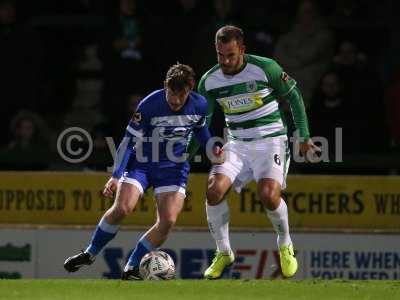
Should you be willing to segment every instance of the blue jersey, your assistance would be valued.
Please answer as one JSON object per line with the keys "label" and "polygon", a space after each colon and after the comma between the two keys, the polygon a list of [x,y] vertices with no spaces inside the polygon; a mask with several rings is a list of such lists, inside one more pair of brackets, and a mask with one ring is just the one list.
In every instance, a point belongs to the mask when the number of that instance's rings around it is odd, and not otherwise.
{"label": "blue jersey", "polygon": [[182,166],[188,163],[184,156],[190,136],[193,134],[202,146],[204,147],[211,136],[206,125],[207,102],[204,97],[194,92],[190,93],[184,106],[177,112],[172,111],[167,102],[165,90],[161,89],[153,92],[141,101],[138,106],[136,113],[134,114],[127,127],[125,137],[118,149],[113,173],[113,177],[120,178],[124,171],[128,171],[136,166],[145,164],[152,168]]}

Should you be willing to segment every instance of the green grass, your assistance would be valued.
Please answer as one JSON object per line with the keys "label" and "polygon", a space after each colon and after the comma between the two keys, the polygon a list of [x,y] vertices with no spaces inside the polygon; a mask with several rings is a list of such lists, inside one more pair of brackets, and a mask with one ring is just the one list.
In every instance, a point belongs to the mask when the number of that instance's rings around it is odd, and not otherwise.
{"label": "green grass", "polygon": [[292,280],[224,280],[215,281],[195,280],[178,280],[158,282],[123,282],[119,280],[0,280],[0,300],[73,300],[77,299],[82,300],[100,299],[109,300],[130,299],[145,300],[150,299],[159,300],[176,300],[180,299],[191,300],[236,299],[240,300],[255,299],[270,299],[277,300],[282,299],[303,300],[352,299],[369,299],[378,300],[400,299],[400,281],[343,281],[335,280],[331,281],[313,280],[298,281]]}

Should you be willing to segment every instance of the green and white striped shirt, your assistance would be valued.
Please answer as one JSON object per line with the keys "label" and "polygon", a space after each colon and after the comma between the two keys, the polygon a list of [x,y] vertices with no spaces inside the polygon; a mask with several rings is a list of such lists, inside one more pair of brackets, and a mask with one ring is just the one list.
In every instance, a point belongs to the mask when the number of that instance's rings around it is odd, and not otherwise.
{"label": "green and white striped shirt", "polygon": [[208,99],[209,112],[208,117],[210,118],[215,108],[216,102],[220,105],[224,113],[229,135],[233,139],[238,139],[246,141],[268,137],[283,135],[287,133],[287,130],[279,109],[277,99],[286,95],[296,86],[296,82],[281,70],[283,69],[273,60],[259,56],[244,54],[244,65],[242,69],[239,73],[232,75],[226,75],[222,71],[218,64],[204,74],[199,83],[198,92]]}

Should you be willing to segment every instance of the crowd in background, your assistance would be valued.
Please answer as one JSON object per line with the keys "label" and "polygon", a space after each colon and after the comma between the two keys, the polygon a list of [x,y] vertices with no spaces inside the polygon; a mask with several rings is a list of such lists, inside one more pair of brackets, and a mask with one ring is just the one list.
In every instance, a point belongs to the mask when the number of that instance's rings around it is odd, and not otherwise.
{"label": "crowd in background", "polygon": [[[363,166],[363,157],[396,157],[400,143],[400,58],[399,21],[394,17],[397,1],[385,0],[379,2],[350,0],[324,1],[190,0],[151,1],[131,0],[20,1],[0,0],[0,75],[2,108],[0,114],[2,137],[0,144],[0,169],[14,169],[50,170],[71,169],[103,170],[113,162],[104,137],[111,136],[118,143],[137,104],[148,92],[161,87],[167,68],[178,61],[192,66],[199,77],[216,63],[214,36],[217,29],[226,24],[234,24],[244,28],[247,53],[274,58],[297,81],[304,98],[312,135],[327,137],[334,150],[335,128],[341,126],[343,135],[343,154],[353,161],[361,161],[346,172],[359,173]],[[73,166],[64,162],[57,156],[56,145],[57,136],[64,128],[78,126],[90,132],[94,142],[94,153],[85,163]],[[216,135],[222,132],[224,124],[222,114],[217,112],[213,120]],[[390,162],[384,170],[375,170],[366,162],[365,172],[394,172]],[[208,167],[203,163],[194,168],[203,171]],[[293,166],[300,172],[307,172],[307,167]],[[344,172],[337,166],[328,172]],[[283,110],[289,109],[282,102]],[[313,168],[314,173],[322,168]]]}

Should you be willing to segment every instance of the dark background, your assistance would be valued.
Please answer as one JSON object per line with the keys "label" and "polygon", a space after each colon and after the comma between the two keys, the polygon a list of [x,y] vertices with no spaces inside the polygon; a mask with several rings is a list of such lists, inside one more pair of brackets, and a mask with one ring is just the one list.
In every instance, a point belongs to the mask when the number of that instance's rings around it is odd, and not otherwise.
{"label": "dark background", "polygon": [[[304,97],[312,135],[328,137],[330,160],[335,156],[334,127],[341,127],[343,131],[343,163],[291,164],[291,173],[350,174],[398,174],[400,167],[399,149],[400,137],[400,25],[396,13],[400,8],[398,1],[391,0],[373,1],[344,0],[340,1],[255,1],[213,0],[149,1],[130,0],[8,1],[0,0],[0,91],[1,111],[0,170],[92,170],[105,171],[112,163],[112,158],[104,137],[113,137],[117,145],[139,100],[151,91],[162,87],[162,82],[168,67],[177,62],[189,64],[195,69],[198,78],[216,63],[213,37],[217,29],[226,24],[234,24],[244,28],[247,53],[275,58],[298,83]],[[78,126],[90,132],[94,142],[94,151],[87,161],[78,164],[71,164],[61,160],[56,147],[57,136],[67,127]],[[218,111],[214,117],[214,133],[221,134],[224,120]],[[209,164],[204,162],[193,164],[193,171],[208,171]],[[282,103],[284,110],[288,111],[287,105]],[[289,118],[289,128],[293,128]]]}

